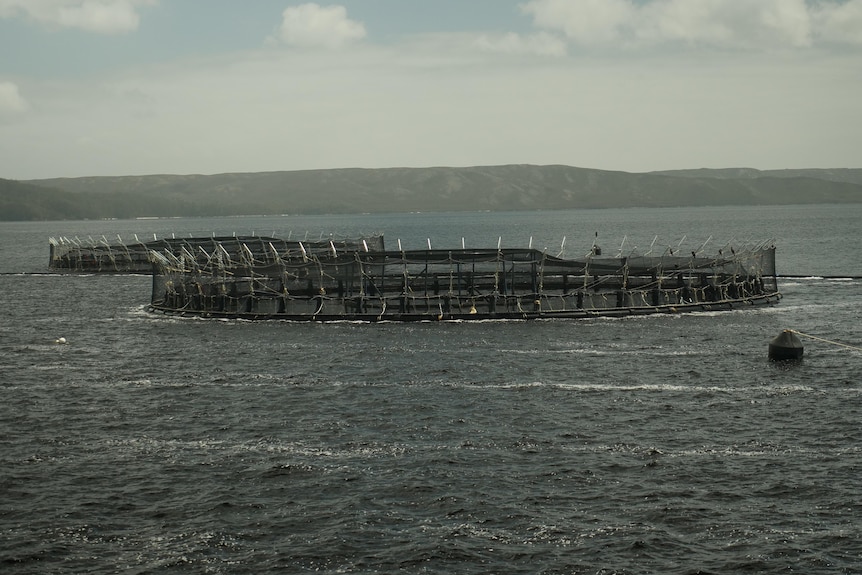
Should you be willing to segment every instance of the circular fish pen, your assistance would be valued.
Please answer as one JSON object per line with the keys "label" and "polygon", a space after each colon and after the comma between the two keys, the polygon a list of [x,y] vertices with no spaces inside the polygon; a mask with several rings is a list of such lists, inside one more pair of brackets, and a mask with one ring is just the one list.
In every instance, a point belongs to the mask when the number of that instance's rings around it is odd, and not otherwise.
{"label": "circular fish pen", "polygon": [[154,275],[149,310],[166,313],[226,318],[307,320],[312,321],[420,321],[497,319],[576,318],[733,309],[742,306],[777,303],[780,299],[775,268],[775,246],[764,244],[709,256],[672,254],[670,249],[660,256],[603,257],[596,249],[580,260],[556,257],[535,249],[467,249],[385,250],[361,242],[339,247],[332,242],[305,245],[302,241],[289,248],[264,250],[263,255],[244,248],[230,252],[215,242],[210,250],[150,251]]}

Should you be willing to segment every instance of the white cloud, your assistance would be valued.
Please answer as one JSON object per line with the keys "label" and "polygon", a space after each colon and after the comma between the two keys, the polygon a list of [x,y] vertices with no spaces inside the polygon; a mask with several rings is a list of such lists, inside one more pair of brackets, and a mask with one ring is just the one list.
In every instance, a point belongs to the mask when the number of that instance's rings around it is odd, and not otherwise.
{"label": "white cloud", "polygon": [[21,95],[18,86],[11,82],[0,82],[0,118],[16,115],[25,112],[29,109],[29,104]]}
{"label": "white cloud", "polygon": [[816,34],[819,40],[828,43],[834,43],[862,45],[862,0],[850,0],[844,3],[838,3],[830,2],[816,5],[813,10],[814,19],[816,27]]}
{"label": "white cloud", "polygon": [[156,0],[0,0],[0,18],[9,18],[23,15],[41,23],[64,28],[73,28],[103,34],[119,34],[137,30],[141,18],[136,9],[142,5],[154,4]]}
{"label": "white cloud", "polygon": [[636,9],[628,0],[583,0],[576,2],[565,0],[532,0],[521,6],[524,12],[533,16],[535,25],[539,28],[562,31],[574,42],[585,44],[603,44],[617,41],[625,28],[631,25]]}
{"label": "white cloud", "polygon": [[327,48],[334,49],[362,39],[367,35],[363,24],[349,19],[346,10],[343,6],[321,6],[315,3],[308,3],[285,9],[283,13],[283,19],[280,29],[280,40],[288,45],[305,48]]}
{"label": "white cloud", "polygon": [[574,44],[588,48],[639,48],[681,44],[689,46],[739,50],[774,50],[810,47],[815,39],[841,43],[862,43],[862,0],[822,0],[818,2],[798,0],[530,0],[521,5],[521,10],[532,17],[535,26],[541,29],[562,32]]}

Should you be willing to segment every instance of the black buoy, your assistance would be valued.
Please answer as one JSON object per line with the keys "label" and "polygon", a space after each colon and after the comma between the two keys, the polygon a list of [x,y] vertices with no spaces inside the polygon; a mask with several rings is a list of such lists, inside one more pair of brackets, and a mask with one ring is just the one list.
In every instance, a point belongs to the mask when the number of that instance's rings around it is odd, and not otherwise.
{"label": "black buoy", "polygon": [[798,360],[802,358],[804,349],[802,343],[792,330],[783,330],[780,334],[771,341],[768,347],[768,356],[770,361]]}

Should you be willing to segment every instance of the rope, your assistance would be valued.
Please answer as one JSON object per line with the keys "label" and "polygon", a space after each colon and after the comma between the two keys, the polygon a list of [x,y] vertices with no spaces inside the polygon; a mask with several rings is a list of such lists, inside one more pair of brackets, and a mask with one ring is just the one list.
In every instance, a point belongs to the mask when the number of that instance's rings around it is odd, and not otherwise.
{"label": "rope", "polygon": [[803,333],[792,329],[787,331],[789,331],[798,335],[801,336],[842,347],[859,351],[862,351],[862,347],[854,346],[834,341]]}

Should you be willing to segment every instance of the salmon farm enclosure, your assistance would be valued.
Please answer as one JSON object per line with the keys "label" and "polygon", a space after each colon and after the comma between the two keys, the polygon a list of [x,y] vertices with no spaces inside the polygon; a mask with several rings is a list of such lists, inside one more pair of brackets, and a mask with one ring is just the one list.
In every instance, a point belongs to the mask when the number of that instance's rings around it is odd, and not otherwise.
{"label": "salmon farm enclosure", "polygon": [[203,253],[207,255],[217,250],[221,252],[229,259],[237,260],[247,256],[255,260],[267,260],[274,251],[298,250],[301,242],[306,250],[317,252],[332,249],[383,249],[383,236],[368,237],[361,240],[322,238],[315,240],[297,240],[249,236],[170,238],[141,241],[136,236],[134,242],[127,244],[118,236],[118,243],[110,243],[103,235],[98,241],[91,238],[84,240],[77,238],[49,238],[49,270],[62,271],[115,273],[150,273],[152,269],[151,252],[182,254],[194,258],[193,254]]}
{"label": "salmon farm enclosure", "polygon": [[596,247],[582,259],[566,259],[533,249],[467,249],[383,250],[381,236],[374,241],[334,242],[275,244],[255,238],[254,249],[233,238],[226,247],[218,241],[200,242],[190,249],[149,250],[153,276],[150,311],[220,318],[271,319],[326,321],[414,321],[497,319],[577,318],[694,311],[725,310],[752,305],[777,303],[780,299],[775,268],[775,247],[767,243],[723,250],[711,256],[673,254],[669,247],[663,255],[602,256]]}

